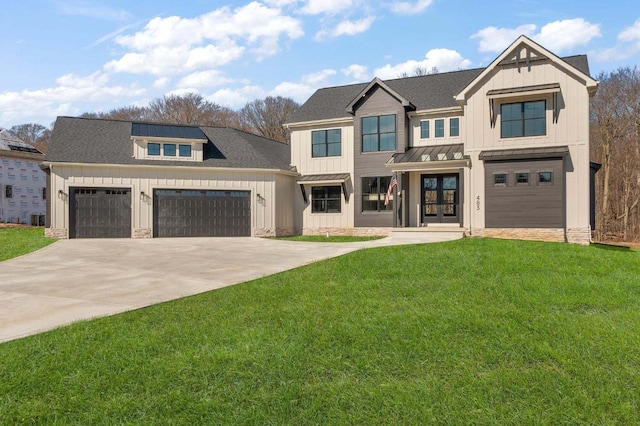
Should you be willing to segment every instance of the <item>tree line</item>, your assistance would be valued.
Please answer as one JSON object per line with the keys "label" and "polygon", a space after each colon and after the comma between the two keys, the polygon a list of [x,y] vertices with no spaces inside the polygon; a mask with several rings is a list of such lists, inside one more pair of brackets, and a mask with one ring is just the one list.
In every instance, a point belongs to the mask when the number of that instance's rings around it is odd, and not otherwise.
{"label": "tree line", "polygon": [[590,116],[591,159],[601,164],[601,169],[596,175],[596,237],[600,240],[640,241],[640,71],[636,68],[625,67],[609,73],[601,73],[597,78],[600,83],[596,94],[591,101]]}
{"label": "tree line", "polygon": [[[263,99],[258,99],[248,103],[239,110],[234,110],[206,100],[200,94],[192,93],[181,95],[167,95],[153,100],[146,106],[126,106],[113,109],[107,112],[84,112],[80,117],[182,124],[206,126],[231,127],[285,143],[289,142],[289,131],[282,126],[288,119],[300,106],[294,99],[279,96],[275,97],[270,96]],[[8,130],[24,141],[31,144],[45,153],[50,139],[55,122],[48,127],[35,123],[26,123],[13,126]]]}

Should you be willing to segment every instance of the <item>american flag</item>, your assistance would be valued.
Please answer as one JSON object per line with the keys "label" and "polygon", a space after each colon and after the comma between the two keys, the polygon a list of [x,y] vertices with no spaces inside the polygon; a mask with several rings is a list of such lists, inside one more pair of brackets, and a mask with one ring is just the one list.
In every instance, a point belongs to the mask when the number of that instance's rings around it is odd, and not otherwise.
{"label": "american flag", "polygon": [[395,175],[396,174],[394,174],[391,179],[385,198],[385,199],[384,205],[386,206],[389,204],[391,195],[394,188],[395,186],[396,188],[398,183]]}

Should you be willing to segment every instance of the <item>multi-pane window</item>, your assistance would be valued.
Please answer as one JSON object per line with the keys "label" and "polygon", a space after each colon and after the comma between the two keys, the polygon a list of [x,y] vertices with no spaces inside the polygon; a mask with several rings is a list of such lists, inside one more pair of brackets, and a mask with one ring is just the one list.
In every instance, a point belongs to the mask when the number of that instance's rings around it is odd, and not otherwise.
{"label": "multi-pane window", "polygon": [[420,122],[421,132],[421,138],[423,139],[427,139],[430,137],[429,132],[429,121],[422,121]]}
{"label": "multi-pane window", "polygon": [[546,101],[542,101],[520,102],[501,105],[501,137],[503,138],[546,135]]}
{"label": "multi-pane window", "polygon": [[317,187],[312,187],[312,213],[341,213],[341,186],[319,186]]}
{"label": "multi-pane window", "polygon": [[516,185],[528,185],[529,183],[529,173],[527,172],[516,172],[515,175],[515,179]]}
{"label": "multi-pane window", "polygon": [[164,156],[176,156],[176,145],[174,144],[163,144],[163,152]]}
{"label": "multi-pane window", "polygon": [[191,157],[192,149],[191,145],[181,144],[179,146],[179,156],[182,157]]}
{"label": "multi-pane window", "polygon": [[341,129],[332,129],[330,130],[312,131],[312,157],[318,157],[341,156]]}
{"label": "multi-pane window", "polygon": [[449,120],[450,128],[450,132],[449,136],[451,137],[455,137],[459,136],[459,118],[452,118]]}
{"label": "multi-pane window", "polygon": [[507,184],[507,174],[505,173],[495,173],[494,176],[494,186],[506,186]]}
{"label": "multi-pane window", "polygon": [[157,156],[161,155],[160,154],[160,144],[158,143],[148,143],[147,145],[148,155]]}
{"label": "multi-pane window", "polygon": [[[385,207],[384,203],[386,194],[391,180],[391,176],[381,176],[377,177],[362,177],[362,211],[380,212],[381,211],[391,211],[393,207],[391,202],[389,202]],[[391,201],[393,199],[393,193],[390,198]]]}
{"label": "multi-pane window", "polygon": [[362,152],[387,151],[394,151],[396,148],[396,115],[383,115],[385,116],[362,117]]}
{"label": "multi-pane window", "polygon": [[435,136],[436,138],[440,138],[444,137],[444,119],[438,119],[436,120],[435,121]]}

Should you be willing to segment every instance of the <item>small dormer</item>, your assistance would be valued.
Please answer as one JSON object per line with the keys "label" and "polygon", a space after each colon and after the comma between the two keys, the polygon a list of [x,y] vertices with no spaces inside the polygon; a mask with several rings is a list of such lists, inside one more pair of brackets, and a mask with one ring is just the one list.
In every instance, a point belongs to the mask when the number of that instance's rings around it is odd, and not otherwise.
{"label": "small dormer", "polygon": [[183,161],[201,162],[203,159],[204,145],[208,142],[208,138],[199,127],[191,126],[169,125],[160,124],[138,123],[133,122],[131,130],[131,139],[133,143],[133,157],[137,159],[154,160]]}

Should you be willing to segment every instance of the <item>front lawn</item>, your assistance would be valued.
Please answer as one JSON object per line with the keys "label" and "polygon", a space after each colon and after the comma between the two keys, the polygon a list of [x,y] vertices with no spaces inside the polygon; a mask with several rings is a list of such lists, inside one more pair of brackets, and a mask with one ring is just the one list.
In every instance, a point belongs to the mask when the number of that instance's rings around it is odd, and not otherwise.
{"label": "front lawn", "polygon": [[44,237],[44,232],[42,227],[8,227],[6,228],[0,228],[0,261],[2,261],[28,253],[37,250],[50,244],[57,240]]}
{"label": "front lawn", "polygon": [[640,424],[640,253],[563,244],[471,239],[446,243],[369,249],[243,284],[125,314],[83,323],[0,345],[0,424],[32,423],[43,424],[368,424]]}

